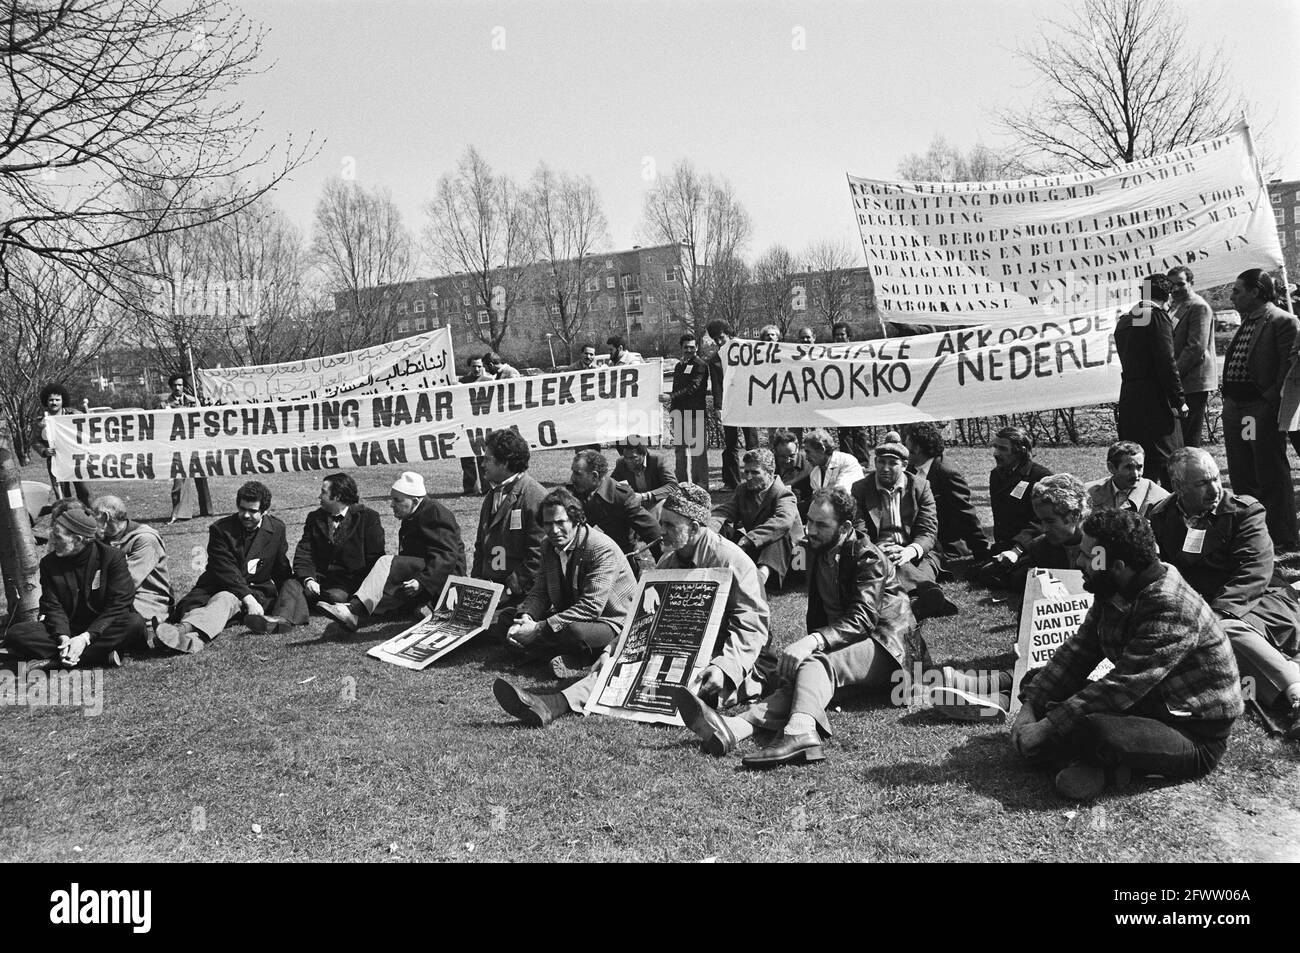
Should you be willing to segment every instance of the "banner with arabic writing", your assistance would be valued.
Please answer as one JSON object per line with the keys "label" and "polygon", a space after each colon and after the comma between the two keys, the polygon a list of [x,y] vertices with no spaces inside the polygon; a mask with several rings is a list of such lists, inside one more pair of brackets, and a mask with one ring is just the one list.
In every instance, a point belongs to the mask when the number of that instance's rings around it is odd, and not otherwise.
{"label": "banner with arabic writing", "polygon": [[209,404],[240,404],[322,399],[431,388],[456,383],[450,327],[443,328],[363,349],[328,356],[274,364],[197,370],[203,401]]}

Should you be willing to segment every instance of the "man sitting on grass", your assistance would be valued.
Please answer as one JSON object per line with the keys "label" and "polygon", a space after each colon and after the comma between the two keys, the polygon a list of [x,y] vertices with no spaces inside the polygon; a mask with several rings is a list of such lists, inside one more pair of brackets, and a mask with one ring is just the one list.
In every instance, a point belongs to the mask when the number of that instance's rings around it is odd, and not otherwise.
{"label": "man sitting on grass", "polygon": [[795,544],[804,536],[796,497],[775,474],[775,462],[771,450],[760,448],[745,452],[742,458],[742,481],[728,500],[713,507],[709,527],[734,543],[756,563],[760,584],[766,587],[771,578],[775,578],[775,588],[779,589],[790,569]]}
{"label": "man sitting on grass", "polygon": [[81,503],[70,501],[57,506],[52,517],[50,552],[40,560],[40,621],[18,622],[9,628],[3,644],[15,658],[42,660],[43,664],[85,668],[121,665],[121,652],[144,644],[146,633],[145,620],[131,607],[136,589],[123,553],[97,538],[98,519]]}
{"label": "man sitting on grass", "polygon": [[173,610],[174,598],[170,584],[164,544],[159,534],[152,527],[129,520],[124,502],[116,496],[102,495],[93,499],[92,508],[100,525],[99,537],[125,555],[129,572],[136,587],[133,606],[136,612],[148,622],[168,620]]}
{"label": "man sitting on grass", "polygon": [[639,501],[639,494],[615,481],[609,474],[609,461],[600,451],[583,450],[576,453],[572,462],[570,492],[581,502],[587,525],[598,527],[607,536],[615,542],[628,559],[635,573],[639,575],[643,563],[637,557],[639,541],[641,550],[648,549],[651,554],[647,561],[651,563],[659,554],[660,529],[656,521]]}
{"label": "man sitting on grass", "polygon": [[1140,445],[1132,441],[1120,440],[1111,444],[1107,453],[1107,466],[1111,476],[1085,484],[1091,509],[1116,508],[1131,509],[1145,516],[1152,506],[1169,496],[1169,491],[1158,484],[1142,476],[1145,463],[1145,452]]}
{"label": "man sitting on grass", "polygon": [[[693,685],[694,698],[704,705],[726,707],[756,698],[775,671],[775,660],[765,651],[768,643],[768,606],[753,563],[740,549],[708,528],[711,500],[707,489],[685,482],[664,502],[660,520],[666,552],[656,565],[658,569],[729,568],[733,576],[714,656]],[[599,669],[595,665],[586,676],[558,693],[529,693],[499,678],[492,687],[497,701],[510,714],[529,725],[542,728],[561,716],[582,711],[598,680]]]}
{"label": "man sitting on grass", "polygon": [[210,526],[206,568],[191,591],[180,600],[172,617],[180,618],[177,624],[166,622],[156,626],[150,641],[180,653],[198,653],[238,617],[255,632],[279,631],[285,620],[267,614],[277,599],[278,586],[291,576],[284,523],[269,513],[271,490],[258,481],[244,483],[236,493],[237,513],[218,520]]}
{"label": "man sitting on grass", "polygon": [[823,760],[823,740],[832,734],[825,710],[838,691],[851,688],[867,691],[888,689],[893,671],[929,661],[906,595],[902,592],[892,561],[855,525],[856,507],[850,495],[836,489],[815,492],[810,505],[806,544],[810,549],[808,580],[807,634],[786,647],[779,657],[779,679],[769,679],[769,687],[780,685],[773,694],[738,717],[725,717],[715,712],[686,690],[678,691],[675,701],[688,727],[700,737],[706,752],[722,756],[759,728],[779,733],[773,742],[742,759],[747,767],[764,768],[782,764]]}
{"label": "man sitting on grass", "polygon": [[1019,556],[1038,533],[1033,524],[1035,517],[1032,505],[1032,488],[1037,481],[1052,472],[1032,459],[1033,444],[1026,430],[1008,425],[997,432],[991,446],[996,466],[990,471],[989,480],[990,503],[993,517],[993,553],[1012,550]]}
{"label": "man sitting on grass", "polygon": [[547,492],[529,472],[531,453],[526,441],[514,429],[495,430],[484,439],[482,463],[488,488],[481,505],[470,576],[502,584],[504,588],[493,623],[494,637],[500,638],[513,618],[518,605],[530,592],[538,570],[544,534],[539,508]]}
{"label": "man sitting on grass", "polygon": [[1081,538],[1080,524],[1088,511],[1086,492],[1083,483],[1071,474],[1057,474],[1044,477],[1035,483],[1031,491],[1035,527],[1040,531],[1025,546],[1018,542],[1008,549],[1003,550],[977,571],[977,579],[986,587],[1022,592],[1030,569],[1066,569],[1074,567]]}
{"label": "man sitting on grass", "polygon": [[[1243,709],[1238,671],[1228,639],[1213,611],[1173,567],[1161,562],[1153,531],[1143,518],[1128,510],[1101,510],[1085,519],[1078,567],[1085,577],[1085,588],[1097,596],[1075,636],[1060,647],[1049,662],[1020,692],[1023,704],[1010,732],[1013,746],[1025,758],[1054,772],[1056,790],[1069,799],[1092,800],[1108,787],[1121,787],[1134,775],[1159,775],[1171,781],[1202,777],[1212,771],[1225,752],[1232,725]],[[1088,677],[1102,659],[1111,659],[1115,668],[1093,683]]]}
{"label": "man sitting on grass", "polygon": [[367,616],[382,616],[390,613],[411,614],[428,602],[438,600],[448,576],[464,574],[466,565],[465,552],[459,526],[453,514],[426,491],[423,477],[412,471],[404,471],[390,490],[390,503],[394,516],[400,519],[397,556],[380,556],[348,602],[319,603],[319,608],[354,632]]}
{"label": "man sitting on grass", "polygon": [[629,438],[628,442],[617,447],[620,457],[612,473],[612,479],[617,483],[625,484],[635,493],[639,504],[657,520],[659,504],[677,487],[676,478],[661,455],[650,452],[649,448],[642,440]]}
{"label": "man sitting on grass", "polygon": [[311,606],[319,602],[332,603],[347,601],[349,594],[357,588],[385,551],[385,534],[379,514],[360,502],[358,488],[353,478],[342,472],[324,477],[319,496],[320,507],[307,515],[302,535],[293,555],[293,577],[282,585],[277,611],[291,626],[308,623]]}

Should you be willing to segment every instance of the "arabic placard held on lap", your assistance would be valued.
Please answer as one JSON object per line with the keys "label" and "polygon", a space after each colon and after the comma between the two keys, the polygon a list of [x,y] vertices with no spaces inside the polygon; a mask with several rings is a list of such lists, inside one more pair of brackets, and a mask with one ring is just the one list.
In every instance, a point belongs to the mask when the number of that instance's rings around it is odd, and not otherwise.
{"label": "arabic placard held on lap", "polygon": [[597,713],[644,722],[683,725],[670,694],[672,688],[690,684],[711,661],[733,578],[728,569],[695,569],[691,570],[650,570],[642,575],[633,612],[603,665],[584,713]]}
{"label": "arabic placard held on lap", "polygon": [[[1026,580],[1011,698],[1010,717],[1014,718],[1020,707],[1019,696],[1022,682],[1027,672],[1042,668],[1048,664],[1058,648],[1075,635],[1092,605],[1094,595],[1084,590],[1082,572],[1078,570],[1054,570],[1032,570]],[[1090,676],[1093,681],[1103,676],[1114,664],[1104,658]]]}
{"label": "arabic placard held on lap", "polygon": [[484,580],[452,575],[447,581],[434,608],[430,610],[426,606],[422,620],[385,642],[370,649],[366,655],[406,668],[421,670],[487,629],[505,588],[500,584]]}
{"label": "arabic placard held on lap", "polygon": [[455,383],[455,367],[450,327],[442,328],[362,349],[328,356],[274,364],[198,370],[197,375],[205,403],[219,405],[302,400],[383,393],[399,390],[416,390]]}

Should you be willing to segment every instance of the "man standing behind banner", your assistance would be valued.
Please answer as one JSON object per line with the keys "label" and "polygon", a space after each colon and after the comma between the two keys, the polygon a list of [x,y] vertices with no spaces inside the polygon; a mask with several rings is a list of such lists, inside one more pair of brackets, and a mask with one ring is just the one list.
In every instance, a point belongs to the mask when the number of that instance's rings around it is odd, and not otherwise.
{"label": "man standing behind banner", "polygon": [[1162,485],[1167,483],[1166,464],[1169,455],[1182,444],[1181,418],[1188,412],[1174,355],[1172,322],[1164,307],[1169,297],[1171,282],[1163,275],[1151,275],[1143,279],[1143,300],[1118,319],[1114,333],[1115,346],[1122,366],[1122,380],[1117,413],[1119,438],[1139,443],[1145,451],[1147,476]]}
{"label": "man standing behind banner", "polygon": [[612,335],[606,340],[606,345],[609,349],[609,366],[615,366],[641,363],[645,360],[640,353],[628,350],[623,335]]}
{"label": "man standing behind banner", "polygon": [[[871,453],[865,427],[840,426],[838,430],[838,449],[855,457],[863,467],[867,466]],[[850,326],[845,322],[836,322],[832,328],[832,342],[836,344],[848,344],[850,340]]]}
{"label": "man standing behind banner", "polygon": [[267,616],[277,598],[279,585],[290,577],[285,526],[278,518],[269,514],[271,491],[261,482],[248,481],[236,493],[237,512],[210,525],[206,567],[193,588],[176,606],[174,617],[180,617],[177,625],[166,622],[155,627],[150,644],[160,644],[178,653],[198,653],[240,615],[254,632],[278,631],[283,620]]}
{"label": "man standing behind banner", "polygon": [[453,513],[426,492],[423,476],[412,471],[404,471],[390,490],[390,502],[394,516],[400,520],[398,555],[380,557],[347,603],[319,603],[319,607],[354,632],[366,617],[396,612],[413,612],[424,604],[438,599],[449,575],[464,575],[466,563],[460,529]]}
{"label": "man standing behind banner", "polygon": [[[750,427],[742,428],[723,425],[724,444],[722,456],[722,477],[725,488],[734,489],[741,483],[740,469],[741,457],[740,443],[743,431],[744,449],[751,450],[758,446],[758,429]],[[708,362],[714,407],[720,417],[723,401],[723,350],[734,334],[729,324],[720,320],[712,320],[706,326],[707,334],[716,344],[715,350]]]}
{"label": "man standing behind banner", "polygon": [[71,405],[68,391],[61,384],[51,383],[41,389],[40,400],[46,412],[34,423],[29,442],[31,449],[46,461],[52,489],[60,499],[67,499],[75,495],[82,504],[88,506],[90,502],[89,491],[84,482],[61,482],[53,480],[52,463],[55,452],[52,446],[48,426],[48,418],[58,415],[76,413]]}
{"label": "man standing behind banner", "polygon": [[1256,497],[1265,506],[1268,529],[1276,550],[1293,550],[1297,543],[1296,512],[1285,437],[1289,415],[1282,410],[1284,386],[1288,393],[1287,407],[1294,406],[1293,387],[1285,387],[1292,363],[1299,326],[1295,317],[1273,305],[1274,284],[1270,276],[1257,268],[1241,273],[1232,287],[1231,300],[1243,321],[1227,347],[1222,382],[1224,439],[1230,478],[1235,494]]}
{"label": "man standing behind banner", "polygon": [[[688,332],[678,340],[682,350],[682,358],[673,370],[671,393],[664,398],[671,412],[676,448],[676,475],[679,482],[690,481],[707,488],[709,480],[707,452],[707,397],[709,378],[708,366],[698,355],[698,345],[695,335]],[[690,459],[689,478],[687,466],[688,454]]]}
{"label": "man standing behind banner", "polygon": [[[173,479],[171,491],[172,509],[170,523],[194,517],[193,506],[196,498],[200,517],[211,516],[211,505],[209,484],[206,476],[194,475],[192,484],[189,476]],[[168,379],[169,393],[160,400],[160,409],[178,409],[200,406],[197,398],[186,391],[186,378],[180,374],[173,374]]]}
{"label": "man standing behind banner", "polygon": [[379,514],[360,502],[358,489],[352,477],[342,472],[324,477],[319,496],[320,507],[308,514],[293,559],[293,575],[282,587],[276,611],[292,626],[308,623],[311,604],[346,602],[385,552],[385,535]]}
{"label": "man standing behind banner", "polygon": [[[460,458],[462,473],[462,486],[464,495],[474,495],[478,493],[480,484],[486,491],[486,479],[483,474],[481,458],[474,456]],[[464,384],[478,383],[495,379],[485,369],[482,356],[472,358],[467,362],[467,372],[458,378],[459,383]]]}
{"label": "man standing behind banner", "polygon": [[489,486],[481,507],[470,576],[502,584],[505,588],[498,609],[497,621],[512,619],[514,607],[530,592],[538,569],[544,533],[539,506],[547,492],[528,472],[531,455],[526,441],[514,429],[495,430],[484,439],[483,465]]}
{"label": "man standing behind banner", "polygon": [[1217,388],[1217,361],[1215,347],[1213,314],[1207,302],[1193,290],[1193,273],[1185,266],[1177,266],[1166,273],[1172,286],[1170,317],[1175,321],[1173,342],[1177,367],[1181,380],[1188,412],[1182,421],[1183,445],[1190,447],[1200,447],[1205,413],[1210,393]]}

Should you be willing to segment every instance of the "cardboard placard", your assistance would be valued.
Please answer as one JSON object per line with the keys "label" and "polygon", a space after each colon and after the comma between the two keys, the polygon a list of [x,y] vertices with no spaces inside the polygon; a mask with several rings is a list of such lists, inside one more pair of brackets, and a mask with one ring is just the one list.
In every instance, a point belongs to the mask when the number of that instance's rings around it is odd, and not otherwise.
{"label": "cardboard placard", "polygon": [[587,715],[597,713],[644,722],[683,725],[668,690],[692,683],[710,662],[732,584],[732,572],[728,569],[696,569],[688,570],[648,570],[641,576],[633,610],[609,654],[604,657],[596,684],[584,710]]}
{"label": "cardboard placard", "polygon": [[436,604],[431,610],[427,605],[422,609],[423,617],[419,622],[385,642],[368,650],[367,655],[405,668],[421,670],[488,628],[504,590],[503,586],[494,582],[462,576],[449,576]]}

